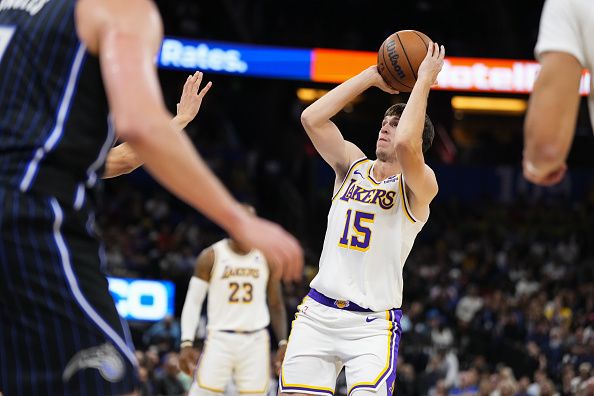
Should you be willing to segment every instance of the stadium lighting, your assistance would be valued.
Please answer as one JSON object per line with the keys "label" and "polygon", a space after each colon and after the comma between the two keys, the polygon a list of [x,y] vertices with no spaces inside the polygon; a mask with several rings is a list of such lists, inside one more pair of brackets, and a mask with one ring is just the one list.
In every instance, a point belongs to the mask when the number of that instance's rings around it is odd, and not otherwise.
{"label": "stadium lighting", "polygon": [[457,111],[480,113],[500,113],[514,115],[521,115],[526,111],[527,105],[526,99],[508,98],[480,97],[460,96],[454,96],[451,100],[452,108]]}

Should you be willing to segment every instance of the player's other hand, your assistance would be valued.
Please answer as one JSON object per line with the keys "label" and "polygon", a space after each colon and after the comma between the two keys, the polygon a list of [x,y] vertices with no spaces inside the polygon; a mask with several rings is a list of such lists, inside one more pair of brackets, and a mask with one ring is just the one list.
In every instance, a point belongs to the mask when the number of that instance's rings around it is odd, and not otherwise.
{"label": "player's other hand", "polygon": [[198,350],[190,346],[184,347],[180,350],[179,359],[179,369],[190,376],[194,376],[193,375],[199,356]]}
{"label": "player's other hand", "polygon": [[399,91],[394,89],[389,86],[381,76],[377,68],[377,65],[373,65],[362,72],[368,74],[371,79],[372,85],[378,88],[387,93],[394,94],[399,94]]}
{"label": "player's other hand", "polygon": [[445,49],[443,45],[439,45],[436,43],[430,43],[428,47],[427,53],[423,61],[419,67],[417,81],[425,84],[434,85],[437,83],[437,77],[443,66],[445,55]]}
{"label": "player's other hand", "polygon": [[281,369],[283,360],[286,353],[287,346],[286,344],[278,347],[277,354],[275,362],[275,372],[278,378],[279,376],[280,378]]}
{"label": "player's other hand", "polygon": [[212,85],[212,82],[208,82],[201,90],[200,88],[203,78],[203,72],[196,71],[193,75],[188,76],[183,88],[182,94],[180,98],[180,101],[177,105],[177,113],[176,117],[183,123],[187,124],[195,118],[200,108],[203,98],[210,89]]}
{"label": "player's other hand", "polygon": [[302,276],[303,260],[303,252],[301,246],[295,238],[278,225],[250,214],[246,213],[229,231],[233,239],[239,242],[244,246],[261,250],[272,266],[272,274],[277,278],[281,278],[286,282],[291,282],[300,280]]}

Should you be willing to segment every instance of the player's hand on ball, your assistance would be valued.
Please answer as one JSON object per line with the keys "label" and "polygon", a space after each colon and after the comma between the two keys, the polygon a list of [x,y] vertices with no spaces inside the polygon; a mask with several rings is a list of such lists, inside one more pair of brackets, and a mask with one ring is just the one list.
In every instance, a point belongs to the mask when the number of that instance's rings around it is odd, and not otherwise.
{"label": "player's hand on ball", "polygon": [[212,82],[208,82],[201,90],[200,87],[203,77],[203,72],[196,71],[193,75],[189,75],[184,85],[180,101],[177,105],[177,114],[176,116],[179,120],[187,125],[190,122],[195,118],[200,108],[203,98],[210,89],[212,85]]}
{"label": "player's hand on ball", "polygon": [[184,347],[180,350],[179,359],[179,365],[180,370],[189,375],[192,376],[198,360],[199,356],[199,352],[194,348],[190,346],[186,346],[188,347]]}
{"label": "player's hand on ball", "polygon": [[437,77],[443,66],[445,55],[445,49],[443,45],[439,45],[436,43],[429,43],[427,53],[423,61],[419,67],[417,81],[421,81],[427,84],[433,85],[437,84]]}
{"label": "player's hand on ball", "polygon": [[378,88],[387,93],[394,94],[399,94],[399,91],[394,89],[390,87],[382,77],[377,69],[377,65],[372,65],[363,72],[370,74],[372,79],[373,85]]}
{"label": "player's hand on ball", "polygon": [[276,278],[281,278],[286,282],[291,282],[300,280],[302,276],[303,262],[303,251],[297,240],[280,226],[256,216],[246,213],[244,217],[234,225],[233,229],[229,230],[232,238],[239,242],[244,246],[261,250],[268,260],[273,269],[272,273]]}

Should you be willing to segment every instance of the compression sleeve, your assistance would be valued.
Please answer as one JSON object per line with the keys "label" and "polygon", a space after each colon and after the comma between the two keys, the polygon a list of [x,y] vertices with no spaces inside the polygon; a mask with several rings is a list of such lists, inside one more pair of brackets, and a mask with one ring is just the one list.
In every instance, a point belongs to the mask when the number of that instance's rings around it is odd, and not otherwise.
{"label": "compression sleeve", "polygon": [[197,277],[193,276],[190,281],[181,316],[181,339],[182,343],[193,342],[198,324],[199,322],[202,305],[206,296],[209,285],[209,283]]}

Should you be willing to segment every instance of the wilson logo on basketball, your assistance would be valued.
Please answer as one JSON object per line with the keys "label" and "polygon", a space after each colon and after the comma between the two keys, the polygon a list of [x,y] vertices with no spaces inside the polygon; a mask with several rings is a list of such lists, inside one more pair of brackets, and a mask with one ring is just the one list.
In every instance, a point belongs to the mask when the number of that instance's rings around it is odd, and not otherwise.
{"label": "wilson logo on basketball", "polygon": [[388,56],[393,67],[396,72],[400,78],[404,78],[405,74],[401,67],[398,63],[399,56],[397,52],[396,51],[396,45],[394,41],[395,40],[389,40],[387,44],[386,48],[388,52]]}

